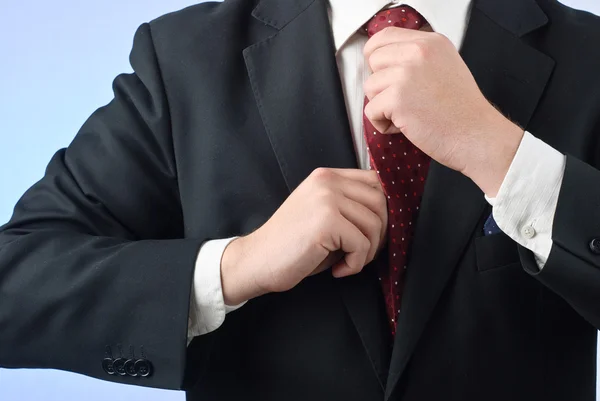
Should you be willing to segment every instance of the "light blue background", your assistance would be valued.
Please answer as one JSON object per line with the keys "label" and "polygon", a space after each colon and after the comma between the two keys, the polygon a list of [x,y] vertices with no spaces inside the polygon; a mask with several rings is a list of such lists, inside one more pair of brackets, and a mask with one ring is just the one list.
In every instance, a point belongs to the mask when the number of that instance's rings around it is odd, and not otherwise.
{"label": "light blue background", "polygon": [[[99,1],[79,0],[0,0],[0,134],[0,225],[9,219],[13,206],[23,192],[42,176],[46,164],[56,150],[67,145],[82,124],[95,109],[112,99],[111,82],[118,73],[130,71],[128,57],[135,29],[141,24],[165,13],[196,3],[189,0],[106,0]],[[65,372],[53,371],[0,369],[0,399],[7,401],[43,401],[100,400],[122,401],[184,400],[183,393],[112,384]],[[589,10],[600,15],[600,2],[596,0],[564,0],[570,6]]]}

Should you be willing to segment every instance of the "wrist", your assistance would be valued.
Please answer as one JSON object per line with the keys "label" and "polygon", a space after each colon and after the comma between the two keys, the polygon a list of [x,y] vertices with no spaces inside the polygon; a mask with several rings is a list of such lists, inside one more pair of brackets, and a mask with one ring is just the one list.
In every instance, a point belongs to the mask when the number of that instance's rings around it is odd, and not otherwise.
{"label": "wrist", "polygon": [[490,198],[496,197],[515,156],[524,135],[524,130],[506,118],[490,104],[493,110],[481,125],[478,131],[476,144],[471,147],[472,151],[470,159],[463,173],[472,180]]}
{"label": "wrist", "polygon": [[221,261],[221,277],[223,298],[226,305],[231,306],[238,305],[251,299],[266,293],[256,282],[252,276],[252,264],[249,260],[250,253],[248,251],[251,247],[250,243],[252,239],[250,235],[246,236],[240,237],[230,242],[223,253]]}

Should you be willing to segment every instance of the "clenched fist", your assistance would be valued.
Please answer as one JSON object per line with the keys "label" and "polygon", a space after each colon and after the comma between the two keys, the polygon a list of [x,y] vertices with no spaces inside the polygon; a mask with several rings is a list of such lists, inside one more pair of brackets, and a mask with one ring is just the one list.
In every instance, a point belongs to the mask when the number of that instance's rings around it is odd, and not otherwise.
{"label": "clenched fist", "polygon": [[372,261],[385,243],[387,227],[387,208],[386,199],[376,172],[351,169],[337,169],[319,168],[303,181],[266,223],[254,232],[231,242],[224,252],[221,267],[224,299],[226,304],[233,305],[269,292],[279,292],[291,289],[306,277],[331,267],[334,277],[342,277],[359,273],[365,265]]}
{"label": "clenched fist", "polygon": [[449,39],[437,33],[389,27],[374,35],[365,45],[364,54],[373,73],[364,84],[365,95],[370,99],[364,113],[377,129],[384,134],[396,134],[401,132],[416,146],[433,159],[448,167],[461,172],[473,179],[489,196],[495,196],[521,141],[524,131],[507,119],[489,103],[480,90],[470,71]]}

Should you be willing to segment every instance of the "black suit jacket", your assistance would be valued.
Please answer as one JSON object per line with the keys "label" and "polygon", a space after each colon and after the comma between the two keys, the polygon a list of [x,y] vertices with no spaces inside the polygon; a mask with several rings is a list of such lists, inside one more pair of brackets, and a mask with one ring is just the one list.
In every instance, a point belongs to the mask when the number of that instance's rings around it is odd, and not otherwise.
{"label": "black suit jacket", "polygon": [[[411,256],[398,333],[391,346],[379,285],[372,272],[386,259],[378,258],[358,276],[336,280],[326,273],[311,277],[289,292],[262,296],[229,315],[221,328],[186,345],[190,290],[197,253],[202,241],[250,233],[265,222],[297,186],[318,166],[357,168],[324,0],[229,0],[224,3],[203,3],[140,26],[130,58],[135,74],[121,75],[114,82],[115,100],[93,113],[69,147],[55,154],[43,178],[22,196],[9,223],[0,229],[0,366],[19,368],[27,367],[63,369],[117,382],[174,389],[185,388],[192,400],[488,400],[594,400],[596,369],[596,334],[600,324],[600,256],[589,243],[600,235],[600,20],[588,13],[574,11],[553,0],[476,0],[461,53],[485,95],[507,115],[568,157],[553,229],[554,247],[541,273],[531,254],[503,234],[482,237],[483,220],[491,211],[478,187],[463,175],[435,163],[431,165]],[[154,370],[144,378],[108,374],[102,360],[132,357],[149,360]]]}

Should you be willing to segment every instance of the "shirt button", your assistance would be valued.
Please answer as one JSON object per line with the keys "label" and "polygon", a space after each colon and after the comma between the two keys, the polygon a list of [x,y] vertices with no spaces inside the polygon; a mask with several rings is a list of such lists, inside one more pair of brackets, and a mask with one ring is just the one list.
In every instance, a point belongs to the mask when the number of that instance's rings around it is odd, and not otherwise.
{"label": "shirt button", "polygon": [[600,238],[596,238],[592,240],[589,245],[590,249],[594,254],[599,255],[600,255]]}
{"label": "shirt button", "polygon": [[533,238],[536,234],[536,232],[534,228],[530,225],[526,225],[528,226],[524,226],[522,230],[522,234],[525,238],[529,239]]}

